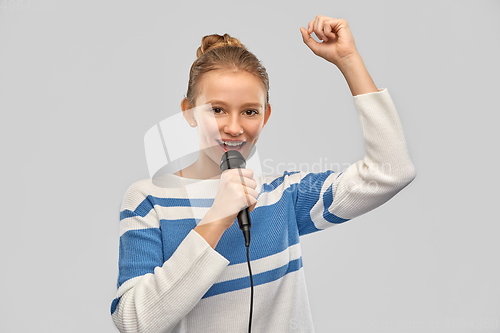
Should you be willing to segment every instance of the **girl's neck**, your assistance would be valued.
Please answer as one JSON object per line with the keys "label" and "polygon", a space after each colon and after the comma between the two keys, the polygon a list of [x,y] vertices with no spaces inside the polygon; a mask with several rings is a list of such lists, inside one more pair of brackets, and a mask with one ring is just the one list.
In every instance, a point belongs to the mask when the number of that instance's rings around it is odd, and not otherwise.
{"label": "girl's neck", "polygon": [[219,167],[208,157],[208,161],[204,161],[200,158],[189,166],[176,172],[175,175],[185,178],[194,179],[220,179],[221,171]]}

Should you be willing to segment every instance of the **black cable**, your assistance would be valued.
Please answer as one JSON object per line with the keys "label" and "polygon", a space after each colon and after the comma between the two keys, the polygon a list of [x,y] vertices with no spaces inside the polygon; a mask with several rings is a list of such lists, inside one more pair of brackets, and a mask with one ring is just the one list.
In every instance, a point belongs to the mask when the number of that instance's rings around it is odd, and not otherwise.
{"label": "black cable", "polygon": [[[245,208],[238,213],[237,217],[239,226],[242,231],[244,236],[247,253],[247,260],[248,266],[251,285],[251,296],[250,307],[249,324],[248,333],[251,333],[251,328],[253,308],[253,297],[254,291],[253,278],[251,270],[250,259],[249,255],[250,237],[250,233],[251,223],[248,208]],[[240,169],[246,167],[246,163],[245,159],[241,153],[236,150],[226,150],[224,154],[222,155],[220,164],[220,168],[223,172],[229,169]],[[240,175],[242,178],[241,169],[240,171]]]}
{"label": "black cable", "polygon": [[253,312],[253,299],[254,289],[253,280],[250,263],[249,252],[249,246],[246,247],[247,253],[247,260],[250,277],[251,287],[251,294],[250,307],[249,324],[248,333],[251,333],[252,314]]}

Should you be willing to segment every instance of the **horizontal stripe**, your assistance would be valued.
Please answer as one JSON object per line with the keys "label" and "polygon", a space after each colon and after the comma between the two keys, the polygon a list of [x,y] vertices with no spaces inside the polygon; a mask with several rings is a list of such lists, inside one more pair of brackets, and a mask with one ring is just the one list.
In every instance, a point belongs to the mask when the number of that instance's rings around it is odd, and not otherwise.
{"label": "horizontal stripe", "polygon": [[214,199],[212,198],[162,198],[149,196],[154,206],[155,205],[167,207],[188,207],[192,206],[199,207],[211,207],[213,203]]}
{"label": "horizontal stripe", "polygon": [[146,198],[141,201],[133,211],[127,209],[121,212],[120,215],[120,220],[130,217],[135,216],[145,217],[153,208],[153,205],[150,200],[153,196],[147,196]]}
{"label": "horizontal stripe", "polygon": [[206,214],[211,207],[195,207],[197,206],[192,207],[188,206],[176,207],[171,207],[155,206],[155,209],[160,219],[166,219],[168,216],[168,220],[183,219],[188,218],[192,218],[201,220]]}
{"label": "horizontal stripe", "polygon": [[[256,286],[275,281],[281,278],[287,274],[298,270],[302,268],[302,256],[301,258],[291,261],[287,264],[279,268],[269,271],[262,273],[256,274],[252,274],[253,278],[254,286]],[[214,284],[207,292],[202,298],[204,298],[229,292],[243,289],[251,287],[250,286],[249,274],[248,276],[224,282]]]}
{"label": "horizontal stripe", "polygon": [[[300,243],[287,249],[290,251],[284,251],[271,257],[253,261],[251,261],[252,273],[254,281],[254,285],[259,285],[271,282],[279,279],[289,273],[297,270],[302,267],[302,259],[300,253]],[[243,289],[248,287],[246,282],[249,278],[248,266],[246,262],[241,264],[236,265],[227,268],[223,275],[223,279],[219,279],[203,298],[235,290]],[[140,280],[143,276],[138,276],[127,281],[120,286],[117,292],[116,296],[111,305],[111,315],[115,311],[119,302],[120,298]],[[285,260],[285,264],[279,266],[273,269],[269,268]],[[286,257],[290,258],[290,261],[286,262]]]}
{"label": "horizontal stripe", "polygon": [[120,237],[128,231],[135,230],[155,228],[159,228],[160,226],[155,210],[151,210],[148,214],[142,217],[134,214],[124,218],[120,221]]}
{"label": "horizontal stripe", "polygon": [[300,175],[299,171],[291,172],[285,171],[284,174],[289,177],[287,179],[287,184],[285,184],[285,176],[282,176],[278,178],[273,180],[268,184],[263,184],[261,192],[259,193],[257,205],[256,205],[255,209],[259,207],[270,206],[276,203],[282,199],[283,195],[287,192],[292,193],[296,191],[296,186],[300,181]]}
{"label": "horizontal stripe", "polygon": [[[283,251],[267,257],[254,260],[251,258],[252,273],[257,274],[276,269],[283,266],[290,261],[296,260],[301,257],[301,251],[300,244],[296,244],[291,246]],[[248,276],[248,268],[247,261],[243,263],[229,265],[224,271],[216,282],[216,283],[237,279]]]}
{"label": "horizontal stripe", "polygon": [[188,199],[182,198],[160,198],[149,195],[140,203],[135,210],[123,210],[120,214],[120,221],[127,218],[139,216],[140,217],[144,217],[149,214],[151,210],[153,210],[155,205],[172,208],[177,207],[187,208],[196,207],[203,207],[210,208],[213,204],[214,198],[207,199],[189,198]]}

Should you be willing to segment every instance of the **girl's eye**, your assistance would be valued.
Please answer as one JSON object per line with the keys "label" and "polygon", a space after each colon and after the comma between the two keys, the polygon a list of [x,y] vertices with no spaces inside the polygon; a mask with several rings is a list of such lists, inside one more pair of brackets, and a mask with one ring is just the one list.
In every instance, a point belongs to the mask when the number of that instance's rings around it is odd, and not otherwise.
{"label": "girl's eye", "polygon": [[254,114],[258,114],[258,111],[254,110],[246,110],[245,113],[246,111],[246,115],[251,116],[256,115]]}
{"label": "girl's eye", "polygon": [[212,111],[216,114],[221,114],[223,112],[222,109],[218,108],[212,108]]}

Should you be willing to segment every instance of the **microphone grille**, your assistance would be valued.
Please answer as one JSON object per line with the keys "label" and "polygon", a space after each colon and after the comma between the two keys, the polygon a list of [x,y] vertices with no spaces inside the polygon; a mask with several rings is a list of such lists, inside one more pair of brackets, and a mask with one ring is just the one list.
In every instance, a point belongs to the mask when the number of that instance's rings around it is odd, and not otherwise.
{"label": "microphone grille", "polygon": [[228,169],[243,168],[245,168],[246,164],[245,158],[243,156],[239,151],[233,150],[228,150],[228,151],[224,153],[221,159],[220,166],[221,170],[224,171]]}

